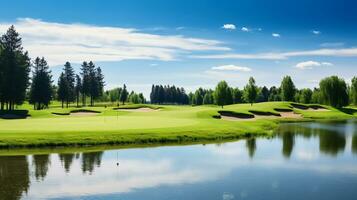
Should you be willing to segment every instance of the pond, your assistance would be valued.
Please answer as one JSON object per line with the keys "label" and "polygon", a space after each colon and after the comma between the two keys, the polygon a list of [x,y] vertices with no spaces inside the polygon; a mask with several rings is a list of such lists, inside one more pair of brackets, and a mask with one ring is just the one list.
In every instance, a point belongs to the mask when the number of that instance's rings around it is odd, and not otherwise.
{"label": "pond", "polygon": [[122,199],[151,199],[155,200],[168,199],[172,200],[179,199],[231,200],[236,199],[305,199],[354,199],[357,195],[357,124],[354,120],[342,123],[300,123],[284,124],[280,126],[275,137],[269,139],[265,138],[250,139],[218,144],[179,146],[110,150],[97,152],[17,156],[0,156],[0,199]]}

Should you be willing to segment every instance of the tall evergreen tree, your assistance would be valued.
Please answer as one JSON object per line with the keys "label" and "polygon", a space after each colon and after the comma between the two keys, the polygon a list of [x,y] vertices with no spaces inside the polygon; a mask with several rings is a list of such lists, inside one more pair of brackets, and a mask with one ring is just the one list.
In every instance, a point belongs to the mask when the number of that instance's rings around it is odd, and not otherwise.
{"label": "tall evergreen tree", "polygon": [[81,90],[82,98],[82,105],[85,106],[86,106],[86,97],[90,95],[90,76],[88,63],[84,61],[81,66],[81,71],[82,85],[82,92]]}
{"label": "tall evergreen tree", "polygon": [[77,103],[77,107],[79,107],[80,95],[81,95],[82,87],[82,82],[81,78],[77,73],[76,77],[75,90],[75,98]]}
{"label": "tall evergreen tree", "polygon": [[20,104],[24,101],[26,94],[26,90],[29,84],[30,63],[30,59],[27,52],[23,51],[21,38],[16,31],[14,26],[11,26],[7,31],[0,39],[1,52],[0,65],[0,96],[1,108],[7,107],[7,109],[12,110],[15,108],[15,104]]}
{"label": "tall evergreen tree", "polygon": [[73,68],[69,62],[66,62],[64,66],[64,75],[66,83],[67,91],[66,89],[67,93],[65,94],[66,98],[66,106],[68,109],[69,104],[75,100],[75,74]]}
{"label": "tall evergreen tree", "polygon": [[[98,67],[96,68],[95,79],[95,86],[97,87],[95,91],[94,89],[93,98],[94,100],[97,99],[103,95],[104,89],[104,74],[103,76],[102,71],[100,67]],[[93,107],[93,104],[92,105]]]}
{"label": "tall evergreen tree", "polygon": [[281,84],[281,97],[283,101],[293,101],[295,96],[296,89],[294,84],[290,76],[285,76],[282,81]]}
{"label": "tall evergreen tree", "polygon": [[97,95],[98,91],[98,85],[96,73],[95,65],[91,60],[88,64],[89,76],[89,89],[90,105],[93,106],[95,96]]}
{"label": "tall evergreen tree", "polygon": [[30,95],[29,102],[33,104],[34,105],[34,109],[41,110],[39,109],[47,108],[49,104],[52,97],[52,80],[51,71],[50,71],[46,61],[42,56],[41,60],[38,56],[34,62],[33,66],[34,70],[33,71],[33,76],[30,91]]}
{"label": "tall evergreen tree", "polygon": [[64,74],[63,71],[59,77],[58,82],[58,87],[57,92],[58,100],[60,100],[62,105],[62,109],[64,106],[64,102],[65,102],[67,98],[66,98],[68,91],[67,91],[68,89],[66,79]]}
{"label": "tall evergreen tree", "polygon": [[245,101],[250,103],[252,106],[253,104],[256,100],[257,96],[258,88],[255,83],[255,81],[253,77],[250,77],[249,80],[248,84],[244,87],[244,97]]}
{"label": "tall evergreen tree", "polygon": [[126,85],[124,84],[123,88],[120,95],[120,100],[122,103],[124,105],[128,98],[128,92],[126,88]]}

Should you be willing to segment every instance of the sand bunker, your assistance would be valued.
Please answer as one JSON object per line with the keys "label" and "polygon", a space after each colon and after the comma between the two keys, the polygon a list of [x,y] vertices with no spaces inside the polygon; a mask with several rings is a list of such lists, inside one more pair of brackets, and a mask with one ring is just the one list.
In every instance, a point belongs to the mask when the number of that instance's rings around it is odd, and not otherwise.
{"label": "sand bunker", "polygon": [[99,113],[91,112],[72,112],[74,113],[70,113],[70,116],[93,116],[98,114]]}
{"label": "sand bunker", "polygon": [[283,118],[287,118],[296,119],[300,119],[304,117],[300,114],[299,114],[292,112],[282,112],[280,114],[282,119]]}
{"label": "sand bunker", "polygon": [[116,110],[121,111],[136,112],[152,112],[159,111],[159,109],[145,108],[128,109],[120,109],[120,108]]}

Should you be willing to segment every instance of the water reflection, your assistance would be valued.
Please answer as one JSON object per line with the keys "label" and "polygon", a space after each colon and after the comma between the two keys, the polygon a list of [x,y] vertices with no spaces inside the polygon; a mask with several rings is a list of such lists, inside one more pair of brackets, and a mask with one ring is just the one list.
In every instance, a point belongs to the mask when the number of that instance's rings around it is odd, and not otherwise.
{"label": "water reflection", "polygon": [[352,152],[356,154],[357,154],[357,134],[355,134],[352,139]]}
{"label": "water reflection", "polygon": [[[70,168],[72,164],[74,159],[76,156],[76,154],[66,153],[68,154],[59,154],[59,158],[62,164],[62,165],[67,173],[71,172],[70,171]],[[78,156],[77,157],[78,159]]]}
{"label": "water reflection", "polygon": [[26,156],[1,156],[0,159],[0,199],[13,200],[20,199],[23,193],[27,193],[30,186],[29,170],[28,166],[28,162]]}
{"label": "water reflection", "polygon": [[82,169],[83,173],[89,172],[91,174],[94,170],[95,167],[100,167],[101,163],[101,161],[103,153],[102,151],[98,152],[94,152],[84,153],[82,155]]}
{"label": "water reflection", "polygon": [[[294,147],[294,137],[299,136],[306,138],[317,137],[319,140],[319,148],[320,152],[328,155],[335,156],[339,153],[343,152],[346,146],[346,137],[357,134],[357,131],[355,123],[351,122],[352,126],[348,126],[345,124],[338,123],[334,125],[321,123],[313,123],[291,124],[283,125],[277,130],[277,135],[282,138],[283,146],[282,151],[284,156],[288,158],[290,157]],[[352,141],[352,150],[356,149],[354,142],[356,140],[354,135]]]}
{"label": "water reflection", "polygon": [[49,168],[50,162],[50,156],[48,155],[34,155],[33,158],[33,163],[35,170],[35,176],[37,180],[43,180],[47,174]]}
{"label": "water reflection", "polygon": [[290,158],[291,155],[293,150],[294,144],[294,133],[287,131],[288,132],[280,133],[282,140],[283,145],[282,146],[282,153],[284,157],[289,158]]}
{"label": "water reflection", "polygon": [[247,139],[246,142],[246,147],[248,151],[249,157],[252,158],[253,158],[256,150],[256,139],[254,138],[249,138],[251,139]]}
{"label": "water reflection", "polygon": [[[295,192],[301,194],[291,182],[295,180],[309,195],[305,199],[318,199],[320,194],[339,192],[347,197],[351,194],[357,195],[354,189],[349,189],[357,184],[357,157],[351,155],[357,153],[357,131],[355,123],[340,124],[302,123],[300,124],[287,124],[280,127],[277,132],[277,136],[271,139],[251,138],[244,141],[215,145],[149,148],[77,153],[63,153],[55,155],[11,156],[0,156],[0,199],[49,199],[54,198],[69,199],[93,196],[97,199],[117,199],[119,194],[122,199],[174,199],[172,195],[177,199],[216,199],[229,197],[259,199],[259,195],[272,199],[276,198],[276,193],[280,197],[288,197]],[[334,191],[333,187],[324,185],[325,182],[330,184],[335,183],[341,183],[335,187],[341,187],[339,191]],[[332,195],[327,195],[325,199],[331,199]],[[346,185],[338,181],[340,177]],[[119,160],[120,166],[115,165]]]}

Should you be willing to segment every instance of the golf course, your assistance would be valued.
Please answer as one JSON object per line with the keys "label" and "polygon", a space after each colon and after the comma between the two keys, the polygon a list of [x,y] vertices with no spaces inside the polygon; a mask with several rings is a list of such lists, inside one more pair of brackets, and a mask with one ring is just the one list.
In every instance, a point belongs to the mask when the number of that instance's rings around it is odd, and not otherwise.
{"label": "golf course", "polygon": [[[179,143],[192,143],[225,140],[231,140],[256,136],[271,136],[279,123],[300,121],[323,120],[340,120],[353,118],[357,116],[355,108],[336,109],[328,106],[301,104],[286,102],[263,102],[265,103],[245,104],[235,104],[222,107],[213,105],[195,106],[156,105],[142,104],[132,104],[116,106],[99,105],[95,107],[84,107],[80,108],[72,107],[64,109],[54,105],[44,110],[33,110],[29,104],[22,105],[19,110],[29,110],[26,116],[21,119],[0,119],[0,148],[25,147],[44,147],[98,145],[110,144],[115,145],[141,145]],[[1,115],[5,118],[10,116]]]}

